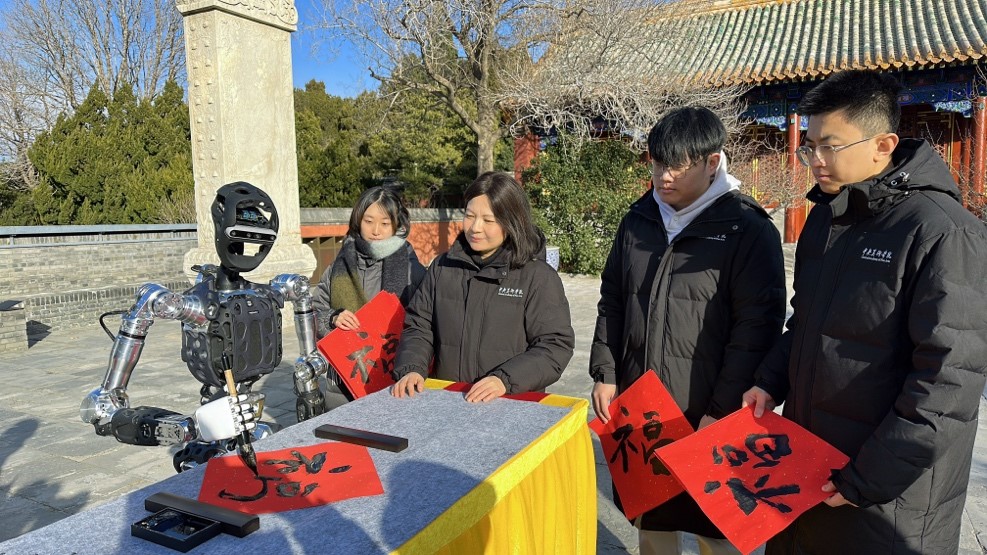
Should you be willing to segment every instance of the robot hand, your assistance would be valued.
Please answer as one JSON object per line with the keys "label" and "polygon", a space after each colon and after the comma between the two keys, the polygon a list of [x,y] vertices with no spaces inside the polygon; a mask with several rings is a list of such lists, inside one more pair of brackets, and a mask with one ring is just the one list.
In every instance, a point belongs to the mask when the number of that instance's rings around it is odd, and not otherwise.
{"label": "robot hand", "polygon": [[229,439],[244,431],[250,431],[256,427],[256,420],[259,416],[261,411],[257,405],[263,398],[262,394],[252,393],[237,396],[235,400],[231,397],[222,397],[199,407],[195,412],[194,416],[200,439],[204,441],[213,441]]}

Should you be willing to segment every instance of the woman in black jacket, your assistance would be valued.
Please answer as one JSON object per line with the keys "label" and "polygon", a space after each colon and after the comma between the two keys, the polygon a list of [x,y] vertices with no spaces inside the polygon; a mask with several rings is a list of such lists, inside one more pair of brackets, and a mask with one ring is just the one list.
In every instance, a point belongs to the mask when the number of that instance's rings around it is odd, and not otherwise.
{"label": "woman in black jacket", "polygon": [[544,238],[532,221],[530,205],[522,187],[507,173],[487,172],[476,179],[466,191],[463,229],[449,251],[433,263],[408,309],[395,364],[393,396],[400,397],[422,391],[433,357],[435,378],[473,383],[465,398],[471,402],[489,401],[505,394],[538,391],[557,381],[572,355],[575,341],[567,301],[560,276],[545,262]]}

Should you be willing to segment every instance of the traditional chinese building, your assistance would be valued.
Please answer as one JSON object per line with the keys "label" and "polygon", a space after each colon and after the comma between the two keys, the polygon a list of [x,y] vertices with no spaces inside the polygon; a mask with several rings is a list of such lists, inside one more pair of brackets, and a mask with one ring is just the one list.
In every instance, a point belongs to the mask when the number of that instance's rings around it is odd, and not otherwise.
{"label": "traditional chinese building", "polygon": [[[684,16],[679,9],[673,23],[690,37],[690,47],[660,70],[686,77],[697,86],[710,87],[740,86],[748,89],[744,97],[751,138],[768,147],[763,157],[744,170],[744,177],[757,181],[771,163],[787,166],[792,187],[799,192],[811,185],[809,172],[799,169],[794,153],[807,122],[799,117],[798,104],[804,93],[833,71],[848,69],[876,69],[892,73],[905,87],[899,101],[904,109],[899,135],[930,139],[950,166],[969,204],[981,207],[984,196],[987,125],[985,106],[987,66],[987,0],[715,0],[711,2],[696,2],[697,8]],[[795,241],[808,210],[800,200],[787,209],[785,241]],[[669,22],[658,21],[655,27],[656,34]],[[518,152],[522,164],[526,155],[522,147]],[[769,156],[770,149],[782,155]]]}

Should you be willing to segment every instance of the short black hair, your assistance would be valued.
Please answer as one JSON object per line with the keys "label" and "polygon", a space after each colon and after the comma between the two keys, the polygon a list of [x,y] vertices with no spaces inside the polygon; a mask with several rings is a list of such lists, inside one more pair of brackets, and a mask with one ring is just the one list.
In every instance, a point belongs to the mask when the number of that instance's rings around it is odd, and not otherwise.
{"label": "short black hair", "polygon": [[810,116],[842,111],[846,120],[860,128],[865,134],[872,135],[897,132],[901,114],[898,97],[902,87],[895,78],[887,74],[872,70],[848,70],[833,74],[807,93],[798,104],[798,114]]}
{"label": "short black hair", "polygon": [[648,137],[648,153],[654,161],[672,168],[678,168],[688,166],[722,150],[727,140],[727,132],[720,118],[708,108],[687,106],[674,109],[662,117],[651,130]]}
{"label": "short black hair", "polygon": [[410,217],[409,212],[397,191],[387,186],[375,186],[365,190],[359,198],[351,213],[349,222],[348,235],[355,238],[361,236],[360,226],[365,213],[372,204],[378,203],[381,207],[390,217],[396,235],[406,238],[410,230]]}
{"label": "short black hair", "polygon": [[533,221],[530,204],[526,193],[522,186],[508,173],[492,171],[478,176],[464,192],[464,204],[477,197],[486,195],[498,224],[503,228],[505,235],[504,245],[510,253],[510,268],[522,267],[539,253],[542,245],[542,235]]}

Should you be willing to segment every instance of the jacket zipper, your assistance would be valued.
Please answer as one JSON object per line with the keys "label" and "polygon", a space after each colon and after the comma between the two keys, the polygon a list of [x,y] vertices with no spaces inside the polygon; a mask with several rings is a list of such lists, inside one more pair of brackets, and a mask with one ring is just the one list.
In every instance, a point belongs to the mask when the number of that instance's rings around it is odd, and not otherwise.
{"label": "jacket zipper", "polygon": [[[644,362],[645,368],[642,369],[642,375],[649,370],[647,367],[649,358],[650,344],[649,340],[652,317],[654,310],[654,303],[657,298],[655,287],[661,288],[660,284],[666,284],[664,297],[663,308],[667,311],[670,288],[668,281],[671,275],[672,259],[674,255],[674,245],[683,239],[703,236],[700,229],[708,227],[712,224],[724,223],[739,220],[733,217],[710,220],[698,220],[689,225],[670,242],[659,263],[660,276],[656,274],[655,284],[649,297],[648,313],[645,317],[644,352]],[[658,368],[653,369],[661,379],[664,375],[665,345],[666,341],[665,332],[667,317],[661,317],[662,328],[660,334]],[[667,232],[663,224],[659,222],[667,237]]]}
{"label": "jacket zipper", "polygon": [[474,274],[467,278],[463,285],[465,289],[463,313],[463,332],[462,339],[460,343],[458,360],[460,361],[459,376],[460,380],[463,381],[463,374],[464,370],[468,369],[468,365],[464,364],[466,361],[467,346],[469,345],[469,302],[472,291],[472,283],[476,276],[475,272]]}
{"label": "jacket zipper", "polygon": [[[842,270],[846,262],[846,254],[856,231],[849,225],[844,234],[846,240],[839,255],[839,263],[827,300],[826,312],[828,313],[839,285],[840,279],[843,274]],[[798,400],[798,404],[794,409],[800,409],[803,416],[802,424],[807,427],[811,426],[811,403],[816,363],[814,359],[808,370],[808,386],[807,397],[800,399],[797,395],[793,398]],[[808,325],[803,325],[800,336],[798,356],[796,362],[800,359],[805,346],[805,341]],[[815,315],[811,309],[815,307],[818,296],[814,296],[810,308],[809,315]],[[799,375],[795,375],[796,379],[790,384],[790,388],[794,387]],[[826,253],[822,254],[824,261]],[[825,317],[820,323],[824,323]]]}

